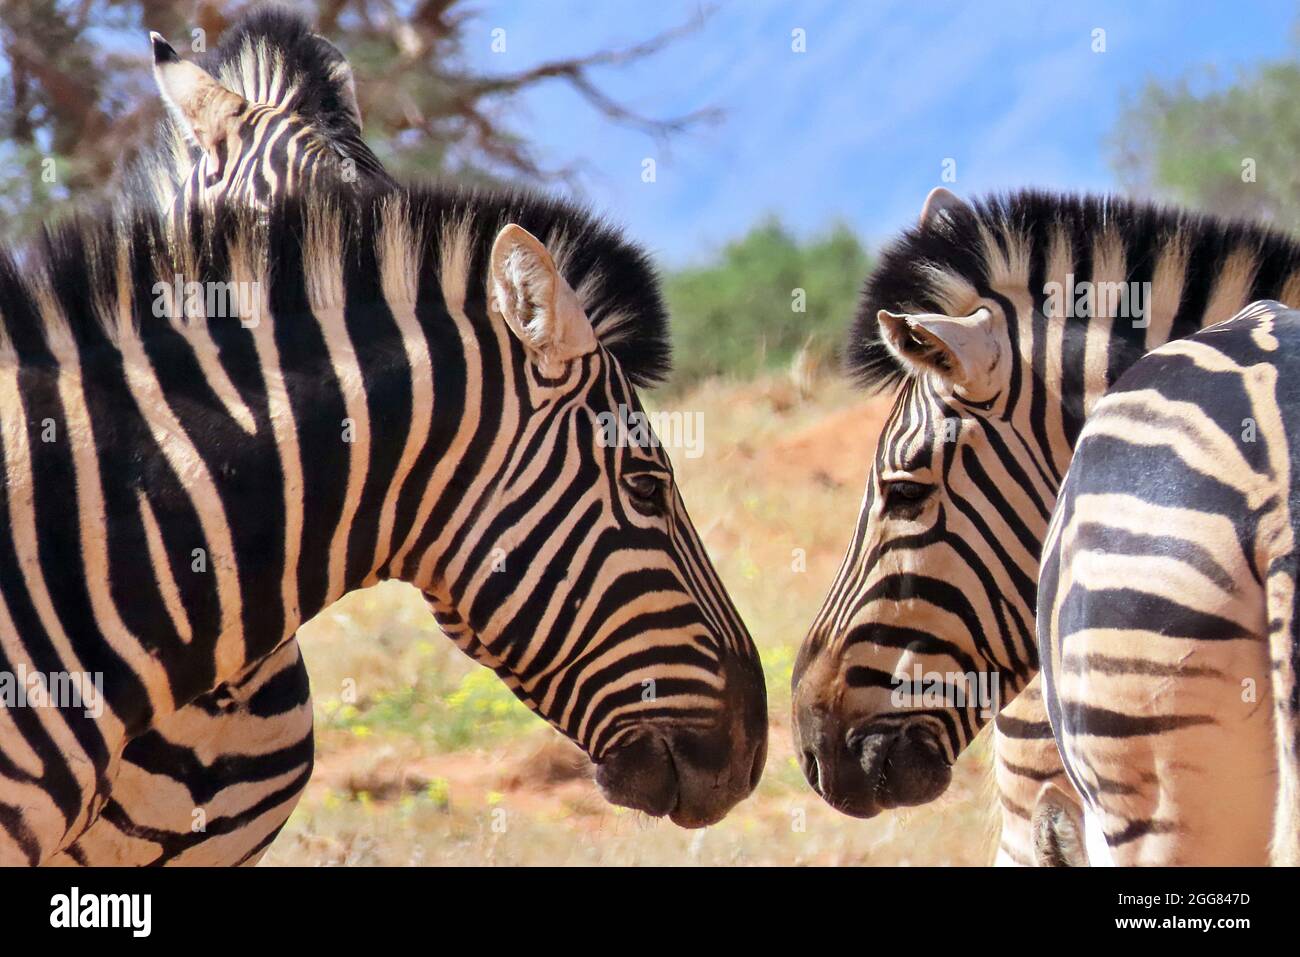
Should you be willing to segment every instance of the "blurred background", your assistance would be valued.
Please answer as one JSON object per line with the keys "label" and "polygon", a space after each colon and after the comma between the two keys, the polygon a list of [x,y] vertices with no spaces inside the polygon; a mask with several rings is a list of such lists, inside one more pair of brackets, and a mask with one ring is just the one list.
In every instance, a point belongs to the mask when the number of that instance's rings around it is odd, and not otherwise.
{"label": "blurred background", "polygon": [[[839,565],[889,398],[857,395],[838,376],[837,349],[875,250],[915,217],[929,188],[942,184],[965,196],[1025,186],[1129,193],[1296,229],[1300,214],[1300,39],[1294,2],[1105,1],[1064,6],[994,0],[872,2],[497,2],[489,0],[320,0],[283,4],[303,10],[352,61],[369,143],[398,178],[529,184],[587,201],[651,250],[662,270],[673,319],[676,373],[647,404],[701,417],[703,455],[674,458],[685,500],[765,658],[773,726],[768,769],[758,793],[716,827],[692,833],[604,804],[578,754],[442,638],[414,591],[391,583],[350,596],[301,631],[317,706],[318,768],[307,794],[265,864],[691,863],[970,864],[990,862],[997,825],[985,738],[961,761],[951,790],[936,806],[860,822],[833,813],[805,786],[789,746],[789,678],[795,651]],[[118,194],[122,167],[148,139],[162,111],[150,73],[147,32],[158,29],[183,53],[216,38],[249,4],[211,0],[4,0],[0,5],[0,238],[19,244],[77,205]]]}

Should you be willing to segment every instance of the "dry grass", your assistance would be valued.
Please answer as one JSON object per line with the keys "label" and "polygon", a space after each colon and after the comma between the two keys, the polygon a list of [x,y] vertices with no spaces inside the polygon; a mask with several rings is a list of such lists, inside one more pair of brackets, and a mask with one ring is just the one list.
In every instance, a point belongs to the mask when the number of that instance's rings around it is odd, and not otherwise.
{"label": "dry grass", "polygon": [[408,587],[391,583],[348,597],[301,632],[318,705],[318,768],[305,798],[264,861],[269,864],[981,864],[991,860],[994,820],[984,738],[958,765],[948,795],[931,807],[859,822],[834,812],[808,788],[794,761],[789,728],[789,682],[794,653],[837,568],[854,519],[885,402],[865,400],[837,382],[818,382],[809,397],[785,378],[745,384],[711,383],[673,402],[673,408],[704,414],[704,455],[695,459],[672,456],[688,507],[762,653],[768,678],[772,739],[766,773],[758,792],[712,829],[691,832],[604,804],[567,743],[519,705],[487,671],[477,668],[440,636],[421,599]]}

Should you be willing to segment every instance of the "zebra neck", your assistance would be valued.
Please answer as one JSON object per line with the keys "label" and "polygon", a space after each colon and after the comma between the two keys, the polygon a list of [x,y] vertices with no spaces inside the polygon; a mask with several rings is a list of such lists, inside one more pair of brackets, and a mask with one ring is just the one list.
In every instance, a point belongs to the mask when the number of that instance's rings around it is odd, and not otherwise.
{"label": "zebra neck", "polygon": [[[1232,317],[1250,302],[1300,294],[1300,261],[1290,244],[1277,243],[1260,250],[1243,246],[1225,255],[1219,248],[1203,243],[1189,250],[1184,242],[1171,241],[1130,269],[1121,251],[1108,255],[1100,243],[1092,259],[1043,268],[1041,284],[1031,278],[1030,287],[1042,292],[1034,301],[1038,321],[1022,332],[1022,347],[1028,372],[1041,368],[1059,397],[1063,427],[1071,450],[1082,424],[1094,405],[1137,360],[1155,348]],[[1120,249],[1132,242],[1121,237]]]}
{"label": "zebra neck", "polygon": [[475,593],[504,569],[505,554],[516,534],[513,520],[502,514],[496,498],[535,461],[538,423],[529,410],[545,401],[540,392],[571,396],[586,387],[592,363],[576,362],[561,381],[538,379],[508,326],[488,314],[483,291],[443,284],[450,271],[438,277],[423,277],[417,297],[404,301],[398,294],[369,299],[362,293],[331,315],[317,311],[324,334],[320,345],[329,355],[328,372],[287,378],[308,383],[285,396],[302,423],[295,431],[299,450],[287,456],[286,488],[302,488],[301,500],[286,499],[288,527],[300,529],[285,557],[296,599],[297,614],[285,622],[285,633],[350,592],[390,578],[412,584],[452,622],[453,594]]}
{"label": "zebra neck", "polygon": [[[98,463],[86,457],[85,489],[99,486],[88,471],[95,464],[109,477],[140,474],[136,455],[152,461],[130,506],[107,513],[94,499],[80,501],[86,528],[103,530],[103,563],[112,571],[120,552],[124,575],[141,554],[114,543],[148,540],[155,565],[182,569],[161,576],[153,594],[132,596],[142,619],[150,608],[151,644],[176,649],[172,684],[181,703],[236,675],[293,635],[304,622],[352,591],[389,577],[411,582],[435,595],[441,560],[481,501],[485,481],[504,459],[511,435],[502,424],[519,418],[510,333],[492,323],[476,297],[445,290],[433,270],[419,270],[408,294],[379,275],[349,274],[347,285],[330,290],[309,282],[272,289],[254,321],[215,320],[185,327],[160,319],[139,335],[120,335],[119,350],[100,350],[91,364],[66,371],[87,386],[73,394],[96,430],[101,408],[105,426],[140,435],[140,447],[115,449]],[[183,656],[207,648],[211,668],[195,668]]]}

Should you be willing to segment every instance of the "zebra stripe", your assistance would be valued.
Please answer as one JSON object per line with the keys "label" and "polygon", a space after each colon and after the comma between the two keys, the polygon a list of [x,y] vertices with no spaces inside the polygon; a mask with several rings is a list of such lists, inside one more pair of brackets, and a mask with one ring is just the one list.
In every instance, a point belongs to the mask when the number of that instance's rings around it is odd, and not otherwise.
{"label": "zebra stripe", "polygon": [[[1026,192],[969,205],[940,190],[928,200],[921,222],[887,250],[866,288],[849,345],[851,365],[868,386],[902,386],[880,442],[858,524],[837,578],[801,649],[795,668],[795,721],[806,777],[840,810],[868,817],[888,807],[929,802],[947,787],[951,764],[996,709],[941,696],[938,704],[894,699],[896,680],[920,672],[998,680],[1001,705],[1011,703],[1036,674],[1035,609],[1041,546],[1078,434],[1093,405],[1131,364],[1152,348],[1227,318],[1253,299],[1294,297],[1300,290],[1300,247],[1265,229],[1110,198],[1081,198]],[[1022,812],[1059,769],[1040,733],[1046,716],[1027,699],[1018,719],[1041,730],[1029,749],[999,740],[999,780],[1023,782],[1002,806],[1023,836],[1031,832]],[[1083,310],[1063,308],[1061,292],[1083,284],[1092,293]],[[1130,292],[1140,293],[1140,310],[1124,310]],[[1032,856],[1023,839],[1005,855]]]}
{"label": "zebra stripe", "polygon": [[[105,712],[89,717],[74,709],[19,709],[0,744],[0,859],[39,862],[68,844],[97,813],[126,741],[273,653],[308,618],[350,590],[392,576],[419,586],[451,637],[504,676],[519,698],[589,752],[608,798],[693,827],[713,822],[754,788],[765,756],[766,708],[759,658],[686,516],[662,447],[604,440],[602,417],[640,409],[632,384],[655,381],[666,369],[665,319],[653,274],[641,253],[577,209],[528,197],[401,190],[362,195],[352,188],[252,214],[222,204],[188,220],[168,245],[166,219],[144,211],[114,222],[72,223],[52,235],[41,258],[0,264],[0,325],[12,400],[0,436],[10,534],[0,537],[0,606],[15,625],[0,638],[1,667],[55,673],[77,667],[103,676]],[[231,317],[188,299],[174,316],[152,307],[178,275],[233,286],[242,296]],[[32,441],[27,423],[51,419],[61,442]],[[157,526],[166,573],[147,564],[149,528]],[[198,356],[215,349],[227,375],[209,380]],[[544,245],[512,222],[522,222],[562,254],[558,267]],[[431,393],[432,413],[416,415],[414,403]],[[391,545],[381,550],[379,530],[391,522]]]}
{"label": "zebra stripe", "polygon": [[1045,545],[1038,608],[1045,697],[1066,770],[1102,830],[1110,859],[1116,864],[1253,865],[1297,861],[1297,688],[1295,680],[1296,517],[1291,509],[1300,426],[1290,412],[1299,406],[1300,314],[1265,301],[1221,324],[1158,348],[1131,367],[1099,403],[1085,424]]}
{"label": "zebra stripe", "polygon": [[178,710],[126,745],[110,794],[97,818],[73,844],[50,858],[51,864],[94,866],[185,865],[223,866],[255,864],[287,821],[309,781],[314,759],[310,690],[297,641],[289,641],[253,668],[246,678],[226,683]]}
{"label": "zebra stripe", "polygon": [[[130,865],[186,864],[227,865],[256,863],[294,809],[312,772],[314,749],[309,679],[293,638],[243,678],[227,684],[161,720],[147,734],[128,742],[105,809],[54,862]],[[361,126],[347,61],[298,15],[272,8],[254,12],[235,23],[205,62],[209,73],[226,79],[231,89],[251,101],[283,107],[292,93],[313,122],[302,127],[318,139],[336,127],[329,114],[343,110]],[[147,196],[170,196],[198,164],[190,150],[161,149],[134,171],[137,190]],[[174,581],[166,605],[178,630],[187,627]],[[166,572],[157,523],[149,536],[151,563]],[[283,165],[283,158],[263,151],[249,154],[246,164]],[[169,121],[160,132],[163,144],[183,137],[182,130]],[[221,364],[199,357],[208,378],[225,377]],[[301,180],[281,173],[275,180],[290,194]],[[253,426],[246,407],[232,409],[250,431]],[[154,50],[171,51],[159,37],[153,37]],[[140,189],[141,178],[154,182],[155,190]],[[366,177],[378,186],[387,178]]]}
{"label": "zebra stripe", "polygon": [[302,16],[272,7],[257,11],[235,23],[217,46],[193,63],[183,60],[159,33],[151,34],[155,78],[171,119],[158,130],[159,145],[139,163],[131,178],[134,195],[152,195],[157,205],[183,217],[194,207],[224,201],[263,207],[277,196],[316,189],[395,184],[361,136],[361,120],[350,66],[335,46],[312,32]]}

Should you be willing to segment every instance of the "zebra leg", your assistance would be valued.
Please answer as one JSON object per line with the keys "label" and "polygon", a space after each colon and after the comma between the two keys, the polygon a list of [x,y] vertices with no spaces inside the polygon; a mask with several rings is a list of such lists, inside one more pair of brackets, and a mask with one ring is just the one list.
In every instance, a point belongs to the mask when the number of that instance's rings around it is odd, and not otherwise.
{"label": "zebra leg", "polygon": [[296,639],[291,639],[236,682],[223,685],[167,718],[127,745],[104,810],[76,841],[49,862],[58,865],[251,865],[257,862],[288,819],[306,787],[313,765],[314,746],[309,681]]}
{"label": "zebra leg", "polygon": [[1066,777],[1044,705],[1039,677],[1035,676],[1016,697],[1000,711],[995,720],[994,737],[994,774],[1000,807],[1001,832],[996,860],[996,866],[1034,866],[1037,862],[1033,815],[1045,787],[1052,787],[1062,808],[1071,803],[1081,814],[1081,807],[1076,793]]}

